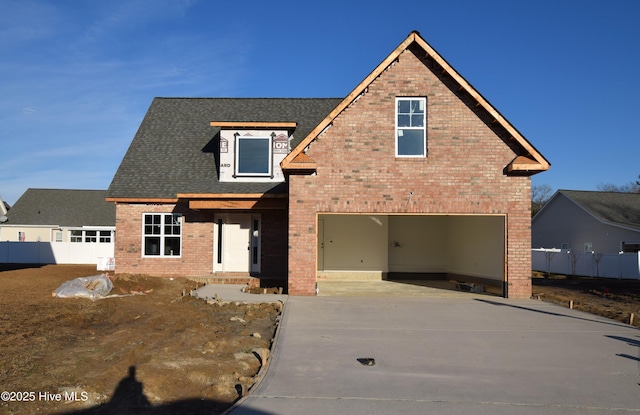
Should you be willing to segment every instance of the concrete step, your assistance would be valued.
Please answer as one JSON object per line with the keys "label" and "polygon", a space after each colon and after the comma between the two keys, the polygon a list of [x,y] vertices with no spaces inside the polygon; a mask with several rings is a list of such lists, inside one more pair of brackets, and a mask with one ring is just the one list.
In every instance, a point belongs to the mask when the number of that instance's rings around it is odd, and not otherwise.
{"label": "concrete step", "polygon": [[318,281],[379,281],[383,280],[383,271],[317,271],[317,277]]}
{"label": "concrete step", "polygon": [[471,297],[483,295],[460,291],[455,289],[455,285],[448,286],[441,284],[426,286],[379,280],[380,281],[319,281],[317,282],[319,296],[349,296],[411,297],[444,297],[448,298],[455,297]]}

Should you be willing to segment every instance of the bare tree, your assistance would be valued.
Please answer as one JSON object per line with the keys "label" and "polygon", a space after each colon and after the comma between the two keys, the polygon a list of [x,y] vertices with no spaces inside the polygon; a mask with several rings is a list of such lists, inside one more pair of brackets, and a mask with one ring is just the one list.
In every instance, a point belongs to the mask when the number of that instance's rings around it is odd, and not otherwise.
{"label": "bare tree", "polygon": [[575,252],[570,251],[568,254],[569,259],[571,268],[571,277],[575,276],[577,264],[579,257]]}
{"label": "bare tree", "polygon": [[617,185],[610,183],[602,183],[597,186],[599,191],[609,192],[632,193],[640,193],[640,174],[637,180],[621,185]]}
{"label": "bare tree", "polygon": [[596,267],[596,277],[599,277],[599,266],[601,259],[602,261],[603,254],[594,252],[593,255]]}
{"label": "bare tree", "polygon": [[533,185],[531,188],[531,215],[534,216],[548,201],[552,195],[553,192],[550,186],[546,184],[539,185]]}

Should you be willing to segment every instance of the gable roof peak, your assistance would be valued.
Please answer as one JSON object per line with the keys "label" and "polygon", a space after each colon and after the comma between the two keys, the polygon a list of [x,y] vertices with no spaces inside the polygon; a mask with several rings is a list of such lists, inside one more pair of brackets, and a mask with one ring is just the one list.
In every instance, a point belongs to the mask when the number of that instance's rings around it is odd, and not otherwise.
{"label": "gable roof peak", "polygon": [[524,153],[516,156],[506,169],[509,173],[529,175],[550,169],[550,164],[524,136],[519,132],[477,91],[443,58],[423,39],[418,31],[414,30],[359,84],[352,91],[345,99],[293,149],[281,163],[282,170],[288,169],[293,160],[328,127],[339,114],[366,92],[370,84],[376,79],[406,51],[411,45],[416,44],[432,59],[441,67],[443,72],[453,79],[459,86],[458,90],[463,90],[476,101],[476,106],[484,109],[510,136],[520,147]]}

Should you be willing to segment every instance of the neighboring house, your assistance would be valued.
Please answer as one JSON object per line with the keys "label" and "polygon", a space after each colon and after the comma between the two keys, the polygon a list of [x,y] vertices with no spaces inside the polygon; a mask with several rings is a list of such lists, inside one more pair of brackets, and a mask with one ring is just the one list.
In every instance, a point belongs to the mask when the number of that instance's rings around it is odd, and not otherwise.
{"label": "neighboring house", "polygon": [[29,188],[18,200],[6,214],[7,221],[0,224],[0,262],[41,263],[97,263],[99,257],[112,257],[115,237],[115,205],[105,201],[106,191],[97,190],[35,189]]}
{"label": "neighboring house", "polygon": [[640,193],[558,190],[532,219],[532,248],[555,248],[563,250],[570,250],[577,253],[601,253],[605,254],[625,252],[637,252],[640,248]]}
{"label": "neighboring house", "polygon": [[107,200],[116,203],[116,272],[207,277],[211,280],[251,276],[266,279],[286,279],[289,295],[315,295],[317,281],[330,278],[389,278],[435,274],[482,281],[504,287],[504,296],[529,298],[531,294],[530,176],[550,168],[547,161],[521,134],[414,31],[344,99],[238,99],[154,98],[107,192]]}
{"label": "neighboring house", "polygon": [[10,208],[10,207],[6,202],[5,203],[1,197],[0,198],[0,223],[6,221],[6,216],[5,216]]}

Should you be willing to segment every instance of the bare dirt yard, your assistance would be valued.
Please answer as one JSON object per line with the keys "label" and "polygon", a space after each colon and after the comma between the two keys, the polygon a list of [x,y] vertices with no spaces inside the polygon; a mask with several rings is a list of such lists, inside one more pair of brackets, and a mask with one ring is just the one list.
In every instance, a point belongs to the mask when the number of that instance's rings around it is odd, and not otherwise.
{"label": "bare dirt yard", "polygon": [[113,293],[124,296],[93,301],[82,298],[56,298],[51,295],[61,283],[79,277],[99,274],[93,266],[68,265],[19,267],[0,265],[0,414],[220,414],[252,386],[270,347],[282,308],[280,303],[247,304],[225,303],[210,304],[186,295],[197,283],[183,279],[172,280],[138,275],[113,277]]}
{"label": "bare dirt yard", "polygon": [[629,280],[604,278],[572,277],[552,274],[546,277],[541,273],[534,272],[532,293],[533,298],[569,307],[572,301],[572,307],[576,309],[629,324],[633,313],[633,325],[640,328],[640,280]]}

